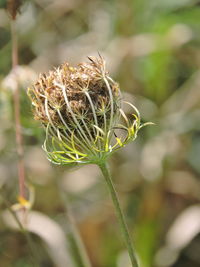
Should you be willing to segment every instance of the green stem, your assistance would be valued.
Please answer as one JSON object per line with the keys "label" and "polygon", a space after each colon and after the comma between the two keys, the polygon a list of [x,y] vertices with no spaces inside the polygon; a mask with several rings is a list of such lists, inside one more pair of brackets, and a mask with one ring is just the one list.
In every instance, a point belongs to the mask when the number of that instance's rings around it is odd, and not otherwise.
{"label": "green stem", "polygon": [[117,193],[115,189],[112,181],[111,176],[106,163],[104,162],[98,164],[101,170],[106,182],[112,199],[121,228],[122,232],[128,251],[131,260],[132,266],[133,267],[139,267],[134,250],[132,244],[130,236],[127,225],[125,221],[125,218],[121,208]]}
{"label": "green stem", "polygon": [[18,227],[22,234],[24,234],[25,237],[27,241],[27,243],[30,249],[31,260],[33,264],[34,267],[36,267],[40,266],[40,261],[38,255],[37,250],[30,234],[26,228],[24,228],[23,224],[21,222],[16,213],[12,210],[11,205],[1,193],[0,197],[13,217]]}
{"label": "green stem", "polygon": [[71,251],[73,255],[75,263],[77,267],[91,267],[90,261],[88,256],[84,245],[80,235],[78,231],[72,215],[71,214],[67,196],[62,187],[57,179],[56,180],[59,191],[60,194],[59,194],[64,206],[65,210],[66,218],[67,222],[67,226],[70,231],[69,232],[69,236],[68,236],[70,244]]}

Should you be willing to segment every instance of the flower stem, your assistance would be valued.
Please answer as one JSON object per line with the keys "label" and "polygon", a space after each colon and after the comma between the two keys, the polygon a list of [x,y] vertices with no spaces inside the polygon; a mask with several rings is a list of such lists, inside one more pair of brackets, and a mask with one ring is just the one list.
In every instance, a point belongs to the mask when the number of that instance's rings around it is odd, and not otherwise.
{"label": "flower stem", "polygon": [[91,264],[81,237],[77,228],[73,217],[70,211],[69,203],[68,202],[68,198],[62,187],[62,186],[56,178],[56,180],[57,186],[59,191],[59,195],[65,209],[65,213],[66,223],[69,230],[69,232],[68,239],[70,244],[71,252],[72,253],[74,258],[75,264],[78,267],[91,267]]}
{"label": "flower stem", "polygon": [[22,234],[24,234],[26,240],[30,250],[31,262],[32,260],[33,267],[37,267],[40,266],[40,262],[38,252],[37,254],[37,249],[32,239],[30,232],[24,227],[23,222],[17,214],[11,207],[11,205],[7,200],[5,196],[0,191],[0,198],[3,202],[10,213],[13,217],[19,230],[20,230]]}
{"label": "flower stem", "polygon": [[[14,104],[15,124],[16,144],[17,149],[18,161],[18,169],[19,189],[19,195],[23,198],[25,198],[25,172],[24,161],[23,157],[24,157],[23,143],[23,139],[21,130],[20,111],[20,96],[17,73],[16,75],[15,73],[16,84],[16,88],[14,88]],[[18,64],[18,45],[15,19],[11,19],[11,30],[12,50],[12,70],[15,71]]]}
{"label": "flower stem", "polygon": [[98,165],[101,170],[106,182],[112,199],[115,209],[121,229],[123,235],[128,251],[131,260],[132,266],[133,267],[139,267],[134,250],[132,244],[130,236],[127,225],[125,221],[125,218],[121,208],[117,193],[113,184],[109,170],[107,164],[104,162],[102,162],[98,164]]}

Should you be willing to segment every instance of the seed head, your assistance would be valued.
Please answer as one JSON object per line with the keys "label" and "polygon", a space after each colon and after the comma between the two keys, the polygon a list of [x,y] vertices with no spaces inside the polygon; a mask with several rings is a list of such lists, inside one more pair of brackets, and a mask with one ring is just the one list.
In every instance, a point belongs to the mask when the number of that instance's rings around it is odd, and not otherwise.
{"label": "seed head", "polygon": [[17,15],[20,11],[20,8],[24,1],[20,0],[8,0],[4,2],[7,2],[7,10],[13,20],[15,20]]}
{"label": "seed head", "polygon": [[[105,60],[100,56],[97,58],[88,57],[88,62],[84,63],[80,63],[77,67],[71,67],[67,62],[47,74],[41,74],[38,80],[32,87],[27,90],[32,102],[35,119],[40,121],[46,129],[46,139],[43,146],[50,161],[59,164],[82,163],[96,163],[107,158],[112,152],[123,146],[128,142],[136,138],[137,132],[141,126],[139,112],[132,104],[125,102],[133,109],[133,113],[129,119],[123,111],[121,107],[122,103],[120,92],[119,85],[110,78],[108,73],[105,68]],[[120,129],[126,134],[122,136],[117,136],[116,131]]]}

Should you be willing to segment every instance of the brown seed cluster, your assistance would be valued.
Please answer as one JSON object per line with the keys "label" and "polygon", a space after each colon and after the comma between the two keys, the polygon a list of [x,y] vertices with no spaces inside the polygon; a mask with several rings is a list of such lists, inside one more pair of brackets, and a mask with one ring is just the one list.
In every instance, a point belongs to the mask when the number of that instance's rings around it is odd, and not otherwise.
{"label": "brown seed cluster", "polygon": [[7,10],[8,12],[11,16],[13,20],[15,20],[17,15],[19,12],[21,6],[23,2],[22,0],[8,0],[4,2],[7,2]]}
{"label": "brown seed cluster", "polygon": [[76,121],[77,119],[81,125],[86,124],[89,129],[93,127],[93,125],[97,123],[100,128],[105,126],[105,118],[110,121],[111,110],[113,110],[113,114],[115,114],[118,107],[118,103],[120,91],[118,84],[108,77],[108,74],[105,70],[105,62],[101,57],[97,58],[93,58],[89,57],[87,63],[81,63],[76,67],[72,67],[67,63],[65,63],[53,71],[51,71],[47,74],[41,74],[38,80],[30,90],[29,88],[29,94],[33,103],[35,119],[40,121],[45,125],[52,124],[60,129],[64,129],[63,120],[71,129],[75,128]]}

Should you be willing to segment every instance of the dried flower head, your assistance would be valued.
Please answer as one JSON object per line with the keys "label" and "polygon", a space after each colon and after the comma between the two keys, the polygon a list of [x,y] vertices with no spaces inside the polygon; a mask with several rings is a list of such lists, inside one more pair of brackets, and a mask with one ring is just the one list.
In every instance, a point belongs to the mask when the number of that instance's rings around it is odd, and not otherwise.
{"label": "dried flower head", "polygon": [[7,10],[13,20],[15,20],[18,13],[19,13],[20,9],[21,6],[24,1],[20,0],[7,0]]}
{"label": "dried flower head", "polygon": [[[97,58],[88,57],[88,63],[81,63],[76,67],[71,67],[67,62],[47,74],[41,74],[37,82],[28,91],[34,110],[35,119],[40,121],[46,129],[46,138],[43,147],[47,154],[50,161],[59,164],[82,163],[97,163],[105,159],[114,151],[125,145],[129,141],[135,139],[138,131],[141,128],[139,112],[131,103],[124,102],[131,107],[133,111],[131,118],[126,115],[121,107],[122,103],[119,85],[110,78],[108,73],[105,68],[105,60],[100,56]],[[123,131],[123,135],[118,136],[117,131]]]}

